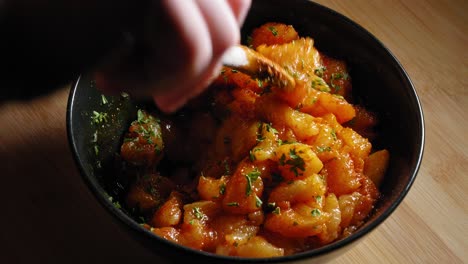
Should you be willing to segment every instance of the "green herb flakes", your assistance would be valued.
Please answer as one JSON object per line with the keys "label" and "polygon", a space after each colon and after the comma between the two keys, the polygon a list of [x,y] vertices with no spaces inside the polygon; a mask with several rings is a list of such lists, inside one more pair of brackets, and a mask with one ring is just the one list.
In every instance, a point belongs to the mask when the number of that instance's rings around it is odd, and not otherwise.
{"label": "green herb flakes", "polygon": [[274,36],[276,37],[278,34],[278,32],[276,28],[272,26],[268,27],[268,28],[271,32],[273,35]]}
{"label": "green herb flakes", "polygon": [[104,122],[107,122],[108,118],[108,114],[106,113],[101,112],[93,111],[93,114],[91,118],[92,119],[92,123],[96,124],[100,124]]}
{"label": "green herb flakes", "polygon": [[323,78],[323,75],[326,70],[326,67],[322,66],[323,67],[320,67],[314,70],[314,74],[322,78]]}
{"label": "green herb flakes", "polygon": [[337,138],[336,131],[333,129],[331,132],[332,137],[336,142]]}
{"label": "green herb flakes", "polygon": [[316,202],[319,204],[321,204],[322,200],[322,197],[318,195],[318,196],[315,197]]}
{"label": "green herb flakes", "polygon": [[[289,158],[283,153],[279,160],[279,164],[282,166],[287,165],[291,165],[290,170],[294,173],[296,177],[300,175],[302,175],[302,173],[305,169],[305,162],[302,157],[299,156],[294,148],[291,148],[289,152]],[[303,171],[301,172],[298,171]]]}
{"label": "green herb flakes", "polygon": [[256,202],[256,207],[259,208],[262,206],[263,202],[258,196],[255,196]]}
{"label": "green herb flakes", "polygon": [[249,157],[250,161],[255,161],[256,159],[255,154],[254,156],[253,150],[250,150],[249,153]]}
{"label": "green herb flakes", "polygon": [[101,101],[103,105],[107,104],[108,102],[107,98],[103,95],[101,95]]}
{"label": "green herb flakes", "polygon": [[347,80],[349,78],[347,74],[345,73],[333,73],[331,76],[330,81],[330,85],[334,88],[335,92],[338,92],[341,88],[341,86],[336,84],[335,85],[335,81],[340,80],[340,79]]}
{"label": "green herb flakes", "polygon": [[311,213],[312,216],[317,217],[321,215],[321,211],[318,209],[316,208],[312,210]]}
{"label": "green herb flakes", "polygon": [[246,192],[246,196],[248,196],[251,194],[252,190],[252,183],[254,182],[260,177],[261,173],[256,167],[254,170],[250,172],[245,175],[247,181]]}
{"label": "green herb flakes", "polygon": [[263,81],[260,79],[256,79],[258,87],[261,88],[263,87]]}
{"label": "green herb flakes", "polygon": [[276,207],[272,212],[274,214],[278,215],[282,212],[281,211],[280,207]]}
{"label": "green herb flakes", "polygon": [[201,211],[199,207],[194,207],[192,210],[192,212],[194,215],[196,219],[201,220],[205,219],[206,217],[206,215],[202,212]]}
{"label": "green herb flakes", "polygon": [[319,146],[318,148],[317,146],[317,152],[320,153],[327,152],[331,151],[331,147],[329,146],[322,146],[324,147]]}
{"label": "green herb flakes", "polygon": [[223,195],[224,194],[226,189],[226,185],[223,183],[222,183],[219,188],[219,194]]}

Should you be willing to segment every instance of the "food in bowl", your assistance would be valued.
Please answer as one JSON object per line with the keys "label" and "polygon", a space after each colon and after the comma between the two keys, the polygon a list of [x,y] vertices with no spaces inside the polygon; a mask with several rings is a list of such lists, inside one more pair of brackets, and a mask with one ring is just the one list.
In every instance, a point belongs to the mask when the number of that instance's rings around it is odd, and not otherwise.
{"label": "food in bowl", "polygon": [[315,48],[313,38],[300,36],[292,25],[270,22],[255,28],[248,39],[251,48],[282,66],[297,80],[294,91],[285,91],[275,86],[267,79],[257,79],[225,66],[210,88],[175,114],[167,115],[149,107],[138,110],[137,117],[130,125],[121,145],[116,164],[123,191],[120,197],[125,210],[141,221],[143,226],[156,235],[188,247],[217,254],[252,258],[285,256],[320,247],[352,234],[366,221],[380,195],[378,188],[388,166],[389,152],[385,149],[373,149],[371,141],[380,135],[373,129],[379,121],[376,115],[353,99],[351,77],[346,62],[326,55]]}

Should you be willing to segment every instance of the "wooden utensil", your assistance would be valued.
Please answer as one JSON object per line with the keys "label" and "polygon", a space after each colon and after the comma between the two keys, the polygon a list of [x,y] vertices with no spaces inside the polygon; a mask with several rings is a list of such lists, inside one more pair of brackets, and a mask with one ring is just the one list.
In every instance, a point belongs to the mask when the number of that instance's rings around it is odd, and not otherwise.
{"label": "wooden utensil", "polygon": [[239,71],[255,77],[269,79],[272,83],[274,85],[286,91],[292,91],[296,84],[294,78],[284,69],[278,64],[252,49],[242,45],[238,45],[230,48],[223,56],[222,61],[223,65],[227,66]]}

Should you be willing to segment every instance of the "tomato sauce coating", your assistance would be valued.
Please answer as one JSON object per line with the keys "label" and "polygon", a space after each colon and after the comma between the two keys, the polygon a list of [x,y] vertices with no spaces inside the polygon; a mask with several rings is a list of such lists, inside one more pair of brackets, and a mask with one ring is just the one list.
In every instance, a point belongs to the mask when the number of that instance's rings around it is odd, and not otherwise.
{"label": "tomato sauce coating", "polygon": [[225,66],[207,91],[192,101],[179,112],[171,116],[141,110],[129,129],[121,148],[121,155],[126,165],[135,167],[138,172],[128,176],[129,187],[126,191],[125,206],[144,218],[144,226],[156,235],[191,248],[223,255],[246,257],[273,257],[289,255],[319,247],[340,239],[354,232],[366,221],[380,195],[378,188],[388,164],[389,154],[387,150],[374,151],[370,139],[377,136],[373,128],[377,123],[377,116],[362,106],[353,104],[351,78],[346,62],[324,55],[316,49],[312,38],[299,36],[292,25],[272,22],[260,26],[253,31],[249,39],[252,48],[284,67],[298,82],[293,92],[283,91],[266,80],[255,79]]}

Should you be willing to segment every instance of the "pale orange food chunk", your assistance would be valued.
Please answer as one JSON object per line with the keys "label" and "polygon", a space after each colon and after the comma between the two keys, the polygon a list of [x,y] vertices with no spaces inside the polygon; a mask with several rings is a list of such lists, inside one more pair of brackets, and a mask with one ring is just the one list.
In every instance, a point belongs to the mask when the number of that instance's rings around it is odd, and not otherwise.
{"label": "pale orange food chunk", "polygon": [[280,171],[283,178],[287,180],[293,180],[304,179],[310,176],[319,172],[322,168],[323,164],[317,156],[308,145],[299,143],[293,144],[285,144],[278,147],[275,152],[275,156],[274,160],[278,163],[278,167]]}
{"label": "pale orange food chunk", "polygon": [[283,210],[278,210],[268,215],[265,224],[265,228],[273,232],[275,232],[287,237],[303,238],[320,234],[324,228],[324,223],[329,219],[329,214],[324,212],[320,209],[311,207],[304,204],[297,204],[296,206]]}
{"label": "pale orange food chunk", "polygon": [[387,170],[389,164],[390,156],[389,151],[385,149],[374,152],[369,155],[365,161],[364,166],[364,174],[372,180],[376,186],[380,186],[384,177],[385,173]]}
{"label": "pale orange food chunk", "polygon": [[244,160],[238,166],[236,170],[227,184],[225,194],[222,203],[224,211],[234,214],[246,214],[261,210],[261,201],[258,201],[262,195],[264,186],[261,176],[261,171],[248,160]]}
{"label": "pale orange food chunk", "polygon": [[175,191],[172,191],[168,199],[164,203],[153,215],[151,222],[152,226],[157,227],[165,227],[176,226],[181,222],[183,214],[182,210],[183,206],[183,198],[181,194]]}
{"label": "pale orange food chunk", "polygon": [[251,34],[249,43],[253,49],[255,49],[262,44],[269,45],[281,44],[288,43],[299,38],[298,34],[294,28],[290,25],[283,24],[283,23],[270,22],[265,24],[253,30],[252,34]]}

